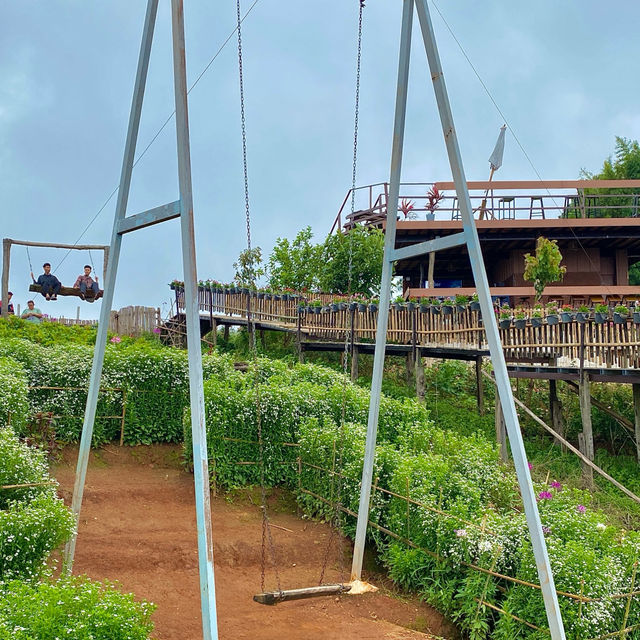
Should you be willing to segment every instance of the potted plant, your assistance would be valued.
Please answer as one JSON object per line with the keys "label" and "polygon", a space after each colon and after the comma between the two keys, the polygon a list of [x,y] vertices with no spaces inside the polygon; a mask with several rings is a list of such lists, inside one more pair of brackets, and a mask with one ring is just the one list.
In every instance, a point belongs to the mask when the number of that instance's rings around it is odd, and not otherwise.
{"label": "potted plant", "polygon": [[367,309],[367,300],[363,297],[359,297],[355,299],[355,301],[357,306],[357,310],[361,312],[365,312]]}
{"label": "potted plant", "polygon": [[626,323],[629,314],[629,310],[627,306],[622,304],[618,304],[614,309],[614,322],[617,324],[622,324]]}
{"label": "potted plant", "polygon": [[634,324],[640,324],[640,304],[639,306],[637,301],[633,308],[633,320]]}
{"label": "potted plant", "polygon": [[573,308],[569,305],[563,305],[561,308],[561,312],[560,314],[562,322],[564,323],[573,322]]}
{"label": "potted plant", "polygon": [[329,305],[332,312],[336,312],[340,310],[340,306],[341,300],[338,298],[334,298],[331,304]]}
{"label": "potted plant", "polygon": [[499,314],[499,325],[500,329],[506,329],[510,328],[512,320],[512,314],[511,310],[507,304],[500,309]]}
{"label": "potted plant", "polygon": [[471,310],[474,311],[479,311],[480,307],[479,298],[477,293],[474,293],[471,297],[469,305]]}
{"label": "potted plant", "polygon": [[558,308],[556,303],[549,303],[546,310],[547,314],[546,319],[548,325],[557,325],[559,322],[559,313]]}
{"label": "potted plant", "polygon": [[454,306],[454,302],[451,298],[447,298],[442,301],[441,306],[441,311],[443,315],[451,315],[453,312]]}
{"label": "potted plant", "polygon": [[379,303],[379,299],[373,298],[369,301],[368,308],[368,310],[372,312],[376,312],[378,311]]}
{"label": "potted plant", "polygon": [[401,295],[395,298],[392,304],[392,305],[396,311],[398,311],[405,308],[405,301],[404,297]]}
{"label": "potted plant", "polygon": [[516,329],[524,329],[526,325],[527,319],[527,315],[524,309],[520,308],[515,311],[514,318],[514,324]]}
{"label": "potted plant", "polygon": [[308,308],[306,304],[303,300],[300,300],[298,303],[297,307],[298,313],[303,313],[308,310]]}
{"label": "potted plant", "polygon": [[603,324],[607,321],[609,314],[609,310],[608,306],[604,304],[599,303],[595,305],[595,311],[594,316],[595,322],[599,324]]}
{"label": "potted plant", "polygon": [[542,307],[537,305],[533,310],[531,314],[531,322],[532,326],[538,328],[542,326],[543,313],[542,312]]}
{"label": "potted plant", "polygon": [[576,320],[581,323],[585,323],[589,320],[590,310],[588,306],[584,305],[580,305],[576,313]]}
{"label": "potted plant", "polygon": [[414,297],[410,297],[407,302],[407,310],[410,311],[416,310],[415,309],[418,303],[418,300]]}
{"label": "potted plant", "polygon": [[455,304],[457,312],[463,312],[466,310],[469,299],[468,296],[462,295],[455,295]]}
{"label": "potted plant", "polygon": [[431,297],[430,302],[430,312],[435,315],[439,315],[441,312],[441,306],[440,302],[436,299]]}
{"label": "potted plant", "polygon": [[311,310],[312,308],[312,313],[316,314],[320,314],[321,311],[323,306],[322,301],[319,299],[314,299],[310,304]]}

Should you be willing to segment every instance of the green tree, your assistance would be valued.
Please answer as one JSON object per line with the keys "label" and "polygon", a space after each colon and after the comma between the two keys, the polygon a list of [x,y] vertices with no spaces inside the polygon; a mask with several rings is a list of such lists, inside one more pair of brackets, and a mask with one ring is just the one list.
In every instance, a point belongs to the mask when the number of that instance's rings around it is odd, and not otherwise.
{"label": "green tree", "polygon": [[255,287],[257,280],[265,274],[265,270],[259,266],[262,264],[262,252],[260,247],[256,247],[251,249],[246,249],[241,252],[237,260],[233,265],[235,272],[234,280],[240,287]]}
{"label": "green tree", "polygon": [[379,291],[384,247],[384,233],[380,229],[358,225],[347,233],[339,233],[328,236],[322,248],[322,269],[320,275],[320,286],[322,290],[327,292],[358,293],[368,296],[377,295]]}
{"label": "green tree", "polygon": [[269,284],[273,289],[280,290],[287,288],[299,291],[316,289],[319,285],[319,276],[321,261],[322,246],[311,243],[312,235],[311,227],[307,226],[298,233],[292,242],[285,238],[278,238],[268,261],[269,277]]}
{"label": "green tree", "polygon": [[528,253],[524,255],[525,263],[524,279],[532,282],[536,293],[536,301],[539,301],[545,288],[548,284],[562,280],[566,271],[566,267],[560,265],[562,260],[562,256],[555,240],[549,240],[542,236],[537,239],[535,257]]}
{"label": "green tree", "polygon": [[[581,178],[605,180],[623,180],[640,179],[640,146],[638,141],[616,136],[615,150],[613,155],[605,159],[601,172],[595,174],[582,169],[580,173]],[[602,196],[588,199],[588,215],[596,217],[629,217],[633,215],[638,215],[638,189],[585,189],[585,196]],[[578,210],[574,212],[575,216],[579,214]]]}

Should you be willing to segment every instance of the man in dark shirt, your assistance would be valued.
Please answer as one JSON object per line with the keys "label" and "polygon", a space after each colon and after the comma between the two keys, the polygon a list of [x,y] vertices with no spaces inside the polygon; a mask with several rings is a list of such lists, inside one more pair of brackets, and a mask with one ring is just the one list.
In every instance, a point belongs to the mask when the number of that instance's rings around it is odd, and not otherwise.
{"label": "man in dark shirt", "polygon": [[[8,314],[11,315],[15,315],[14,306],[11,302],[11,299],[13,295],[13,294],[10,290],[8,293]],[[2,301],[0,301],[0,313],[2,309]]]}
{"label": "man in dark shirt", "polygon": [[35,283],[41,286],[41,293],[45,298],[47,300],[56,300],[61,287],[61,282],[51,273],[51,266],[48,262],[43,264],[44,274],[40,275],[36,281],[32,272],[31,276]]}

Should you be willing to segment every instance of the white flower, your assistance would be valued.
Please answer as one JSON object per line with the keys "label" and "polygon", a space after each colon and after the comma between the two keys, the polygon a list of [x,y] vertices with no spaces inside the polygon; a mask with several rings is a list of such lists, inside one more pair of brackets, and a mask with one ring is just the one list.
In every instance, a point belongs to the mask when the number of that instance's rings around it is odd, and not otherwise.
{"label": "white flower", "polygon": [[606,529],[606,525],[603,523],[599,523],[596,525],[596,529],[599,531],[603,531]]}
{"label": "white flower", "polygon": [[460,537],[465,537],[467,536],[467,532],[466,529],[457,529],[453,531],[455,532],[457,537],[462,538]]}

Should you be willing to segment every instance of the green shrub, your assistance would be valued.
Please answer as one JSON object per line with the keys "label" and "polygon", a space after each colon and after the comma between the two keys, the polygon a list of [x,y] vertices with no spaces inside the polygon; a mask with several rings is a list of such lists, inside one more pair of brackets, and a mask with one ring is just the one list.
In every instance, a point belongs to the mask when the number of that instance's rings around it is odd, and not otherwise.
{"label": "green shrub", "polygon": [[5,357],[0,357],[0,423],[10,422],[13,427],[19,431],[24,427],[29,415],[28,393],[26,376],[23,368],[19,362],[11,358]]}
{"label": "green shrub", "polygon": [[0,486],[35,483],[40,485],[33,487],[0,489],[0,581],[16,578],[29,579],[37,578],[43,574],[49,554],[69,538],[74,530],[74,517],[57,496],[55,483],[47,484],[50,480],[43,452],[28,447],[21,443],[10,428],[2,428],[0,432]]}
{"label": "green shrub", "polygon": [[132,594],[122,593],[112,584],[101,584],[87,579],[74,577],[56,582],[46,582],[35,584],[13,581],[3,584],[0,590],[0,640],[52,640],[56,639],[83,640],[147,640],[153,628],[151,615],[156,606],[145,602],[136,602]]}

